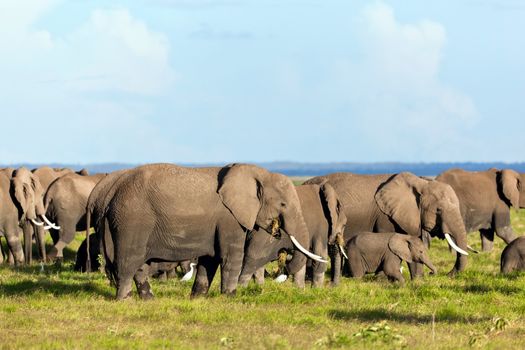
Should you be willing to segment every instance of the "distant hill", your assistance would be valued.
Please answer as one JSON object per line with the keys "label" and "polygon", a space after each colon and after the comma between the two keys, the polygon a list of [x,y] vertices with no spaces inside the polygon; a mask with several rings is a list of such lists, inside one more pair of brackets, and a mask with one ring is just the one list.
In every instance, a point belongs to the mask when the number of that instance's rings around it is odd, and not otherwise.
{"label": "distant hill", "polygon": [[[351,172],[361,174],[371,174],[394,173],[408,171],[420,176],[434,176],[450,168],[461,168],[467,170],[476,171],[485,170],[491,168],[510,168],[520,172],[525,172],[525,162],[517,163],[490,162],[484,163],[465,162],[457,163],[410,163],[396,162],[374,163],[354,163],[350,162],[332,163],[310,163],[288,162],[267,162],[263,163],[254,163],[273,171],[278,172],[290,176],[315,176],[327,174],[335,172]],[[89,164],[79,165],[81,164],[64,164],[54,163],[52,164],[45,164],[54,167],[68,167],[74,169],[87,168],[91,173],[104,172],[110,172],[122,169],[135,167],[139,164],[113,163]],[[7,164],[2,167],[10,166],[13,167],[25,166],[32,169],[44,165],[44,164]],[[182,165],[199,167],[208,166],[220,166],[224,164],[214,163],[206,164],[180,164]]]}

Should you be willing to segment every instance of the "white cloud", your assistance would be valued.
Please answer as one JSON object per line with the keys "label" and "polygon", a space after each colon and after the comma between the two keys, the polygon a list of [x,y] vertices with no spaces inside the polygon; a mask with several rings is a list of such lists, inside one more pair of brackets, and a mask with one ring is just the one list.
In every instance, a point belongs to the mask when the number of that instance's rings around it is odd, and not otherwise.
{"label": "white cloud", "polygon": [[358,35],[360,39],[361,59],[343,62],[338,67],[339,82],[344,81],[340,87],[350,99],[357,122],[355,126],[364,134],[372,146],[371,150],[378,160],[390,159],[421,160],[426,156],[436,160],[450,160],[459,155],[453,151],[459,147],[471,148],[475,146],[464,140],[461,133],[476,124],[477,114],[474,102],[465,94],[449,86],[440,80],[439,73],[447,37],[445,28],[439,23],[427,19],[413,23],[401,23],[395,16],[392,8],[381,1],[365,7],[360,17]]}
{"label": "white cloud", "polygon": [[[132,161],[150,159],[159,160],[173,155],[162,152],[176,147],[170,141],[163,138],[159,129],[148,119],[154,111],[154,106],[146,102],[140,103],[144,96],[149,99],[166,95],[174,81],[175,74],[169,63],[170,45],[165,35],[152,29],[143,21],[135,17],[127,9],[93,9],[86,20],[78,23],[69,32],[51,35],[40,23],[40,19],[47,13],[58,10],[59,1],[34,0],[2,2],[0,6],[0,90],[3,127],[11,131],[2,139],[2,163],[19,161],[48,162],[63,160],[83,162],[96,161]],[[28,130],[33,141],[26,140]],[[35,139],[43,139],[41,147]]]}

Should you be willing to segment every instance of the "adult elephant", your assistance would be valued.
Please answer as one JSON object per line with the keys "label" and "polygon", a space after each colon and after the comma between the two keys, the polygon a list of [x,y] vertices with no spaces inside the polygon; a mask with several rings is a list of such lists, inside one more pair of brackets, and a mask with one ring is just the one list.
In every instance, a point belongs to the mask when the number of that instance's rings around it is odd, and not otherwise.
{"label": "adult elephant", "polygon": [[[6,257],[9,263],[10,264],[14,264],[14,259],[13,254],[12,254],[10,249],[8,249],[7,252],[3,252],[3,247],[1,243],[1,238],[0,241],[0,263],[3,263]],[[6,177],[9,181],[12,177],[12,175],[15,170],[15,168],[9,167],[5,168],[0,168],[0,174]],[[0,238],[5,237],[7,241],[7,239],[3,231],[0,231]],[[2,202],[0,202],[0,203],[4,203],[4,201],[8,200],[8,197],[3,196],[2,198]]]}
{"label": "adult elephant", "polygon": [[[308,247],[313,253],[324,257],[328,256],[328,247],[337,243],[338,237],[342,236],[347,221],[344,211],[335,191],[328,183],[321,185],[303,185],[295,187],[299,198],[301,208],[309,234]],[[277,260],[281,251],[293,252],[294,246],[287,235],[271,235],[263,229],[258,229],[251,232],[246,241],[244,263],[238,284],[247,285],[254,274],[260,277],[255,280],[260,285],[264,280],[264,269],[264,265],[272,261]],[[327,264],[314,261],[312,264],[313,276],[312,287],[318,287],[323,285]],[[294,283],[302,289],[305,285],[306,263],[294,276]],[[332,284],[337,282],[332,274]]]}
{"label": "adult elephant", "polygon": [[[394,232],[407,234],[424,239],[428,245],[428,236],[446,239],[451,247],[457,251],[457,258],[453,268],[448,274],[452,276],[466,268],[467,258],[467,242],[466,233],[460,211],[459,201],[453,189],[448,185],[434,180],[424,179],[407,172],[396,174],[374,175],[360,175],[349,173],[336,173],[309,179],[305,184],[328,183],[332,185],[343,205],[344,211],[348,221],[344,234],[345,244],[355,235],[360,232]],[[408,265],[412,277],[420,276],[422,272],[422,264],[413,263]],[[341,254],[334,254],[332,262],[336,275],[340,275],[341,260]]]}
{"label": "adult elephant", "polygon": [[[29,237],[35,236],[39,254],[42,261],[46,261],[45,238],[45,229],[53,227],[53,228],[58,229],[59,227],[54,224],[45,216],[45,212],[43,209],[43,197],[46,192],[53,181],[67,174],[74,173],[74,171],[68,168],[53,168],[46,166],[44,166],[31,170],[32,175],[37,178],[40,185],[41,192],[38,201],[42,204],[37,207],[39,216],[43,219],[47,226],[36,223],[29,224],[24,230],[25,240],[30,242]],[[32,259],[32,249],[26,246],[26,260],[31,261]],[[76,174],[86,175],[87,171],[83,169]]]}
{"label": "adult elephant", "polygon": [[[44,226],[44,223],[40,221],[42,219],[47,220],[44,217],[44,206],[43,201],[44,191],[40,183],[39,178],[25,167],[15,169],[6,169],[1,172],[10,180],[10,198],[5,198],[6,202],[2,202],[1,205],[9,206],[8,201],[12,201],[15,206],[18,210],[18,214],[17,218],[24,235],[24,254],[26,263],[31,263],[32,259],[32,242],[34,226]],[[39,246],[43,246],[43,237],[37,237],[37,242]]]}
{"label": "adult elephant", "polygon": [[45,212],[49,220],[53,220],[58,226],[50,226],[50,232],[54,245],[50,250],[47,257],[50,261],[56,259],[59,261],[63,259],[63,249],[72,242],[77,231],[89,230],[89,226],[86,227],[85,213],[89,195],[98,182],[107,175],[105,174],[83,175],[72,173],[63,176],[55,180],[49,187],[46,193],[44,201],[45,207]]}
{"label": "adult elephant", "polygon": [[[219,265],[221,266],[221,292],[228,294],[235,293],[242,265],[246,232],[258,227],[271,232],[276,228],[275,222],[279,222],[281,230],[287,234],[300,250],[321,261],[320,257],[306,251],[302,245],[308,245],[308,233],[296,191],[290,179],[283,175],[270,172],[254,165],[236,164],[223,167],[201,168],[189,168],[168,164],[152,164],[135,168],[121,175],[113,184],[105,197],[103,207],[105,211],[98,227],[102,234],[103,249],[110,278],[116,281],[118,300],[131,296],[133,278],[141,298],[151,298],[152,294],[148,279],[148,263],[154,261],[181,261],[198,257],[197,275],[192,288],[192,296],[206,294]],[[290,272],[295,274],[304,264],[307,256],[296,253],[289,265]]]}
{"label": "adult elephant", "polygon": [[[43,206],[40,200],[42,193],[38,179],[27,169],[23,167],[18,169],[5,169],[0,172],[0,230],[7,240],[7,245],[12,256],[15,264],[20,264],[24,262],[24,256],[26,257],[25,262],[30,263],[28,257],[32,239],[30,228],[33,223],[44,225],[37,219],[37,208]],[[20,241],[20,231],[22,230],[24,234],[24,242],[25,254],[23,253]]]}
{"label": "adult elephant", "polygon": [[459,200],[461,213],[467,232],[480,231],[483,251],[491,251],[493,247],[494,233],[508,244],[516,238],[511,226],[510,215],[510,208],[525,208],[525,174],[520,174],[510,169],[499,170],[495,168],[480,172],[472,172],[459,169],[452,169],[444,172],[435,179],[449,185],[454,189]]}

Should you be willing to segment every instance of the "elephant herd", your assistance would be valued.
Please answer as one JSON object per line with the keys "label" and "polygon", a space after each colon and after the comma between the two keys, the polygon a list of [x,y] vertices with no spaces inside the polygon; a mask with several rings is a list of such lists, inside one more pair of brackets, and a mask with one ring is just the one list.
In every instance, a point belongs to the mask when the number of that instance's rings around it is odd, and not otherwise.
{"label": "elephant herd", "polygon": [[[247,285],[252,279],[263,284],[266,264],[278,260],[281,274],[276,280],[283,281],[292,275],[297,286],[304,288],[308,275],[314,287],[323,286],[329,258],[332,285],[337,285],[343,275],[361,277],[367,273],[382,273],[392,281],[405,282],[400,269],[402,261],[406,261],[412,278],[422,276],[424,265],[436,273],[427,251],[432,238],[445,239],[457,256],[449,275],[454,276],[466,268],[468,251],[474,251],[467,243],[467,232],[479,231],[483,250],[491,251],[495,234],[507,243],[501,259],[501,272],[525,269],[525,237],[516,238],[510,223],[510,208],[525,208],[525,175],[509,169],[472,172],[456,169],[449,170],[432,179],[405,173],[378,175],[360,175],[349,173],[336,173],[312,178],[297,186],[286,176],[250,164],[233,164],[222,167],[191,168],[168,164],[151,164],[105,174],[90,175],[86,170],[75,172],[69,169],[39,168],[33,170],[8,168],[0,169],[0,234],[7,242],[7,252],[0,246],[0,261],[13,264],[32,263],[33,238],[40,259],[61,262],[64,248],[72,242],[77,231],[86,231],[86,237],[77,254],[76,270],[97,270],[103,256],[106,274],[117,289],[117,300],[131,297],[133,282],[142,300],[154,297],[148,280],[152,276],[170,276],[179,265],[186,274],[184,279],[190,279],[196,265],[196,273],[191,296],[206,294],[220,265],[221,293],[234,294],[238,285]],[[45,248],[45,231],[50,233],[54,245],[47,252]],[[88,235],[92,227],[95,233]]]}

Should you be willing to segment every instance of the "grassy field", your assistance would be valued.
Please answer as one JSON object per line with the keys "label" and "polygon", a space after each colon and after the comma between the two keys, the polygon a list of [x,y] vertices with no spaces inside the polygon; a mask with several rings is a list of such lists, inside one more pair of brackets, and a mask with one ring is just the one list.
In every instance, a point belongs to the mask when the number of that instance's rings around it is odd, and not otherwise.
{"label": "grassy field", "polygon": [[[263,288],[253,286],[239,290],[236,297],[219,296],[217,278],[209,297],[189,300],[191,285],[172,280],[165,282],[153,281],[156,300],[143,302],[135,298],[122,302],[113,301],[114,291],[102,274],[79,274],[72,271],[72,261],[58,269],[52,265],[17,268],[0,266],[0,348],[126,348],[249,349],[371,348],[400,348],[451,349],[477,347],[494,349],[525,348],[525,275],[499,276],[499,258],[503,245],[498,238],[494,252],[471,255],[467,271],[459,277],[450,280],[446,275],[455,260],[442,241],[434,241],[430,253],[439,271],[438,276],[429,276],[401,287],[370,276],[361,281],[345,279],[340,287],[332,288],[297,290],[290,281],[280,286],[268,280]],[[513,214],[513,226],[519,234],[525,234],[525,211]],[[471,234],[468,242],[475,247],[480,247],[478,234]]]}

